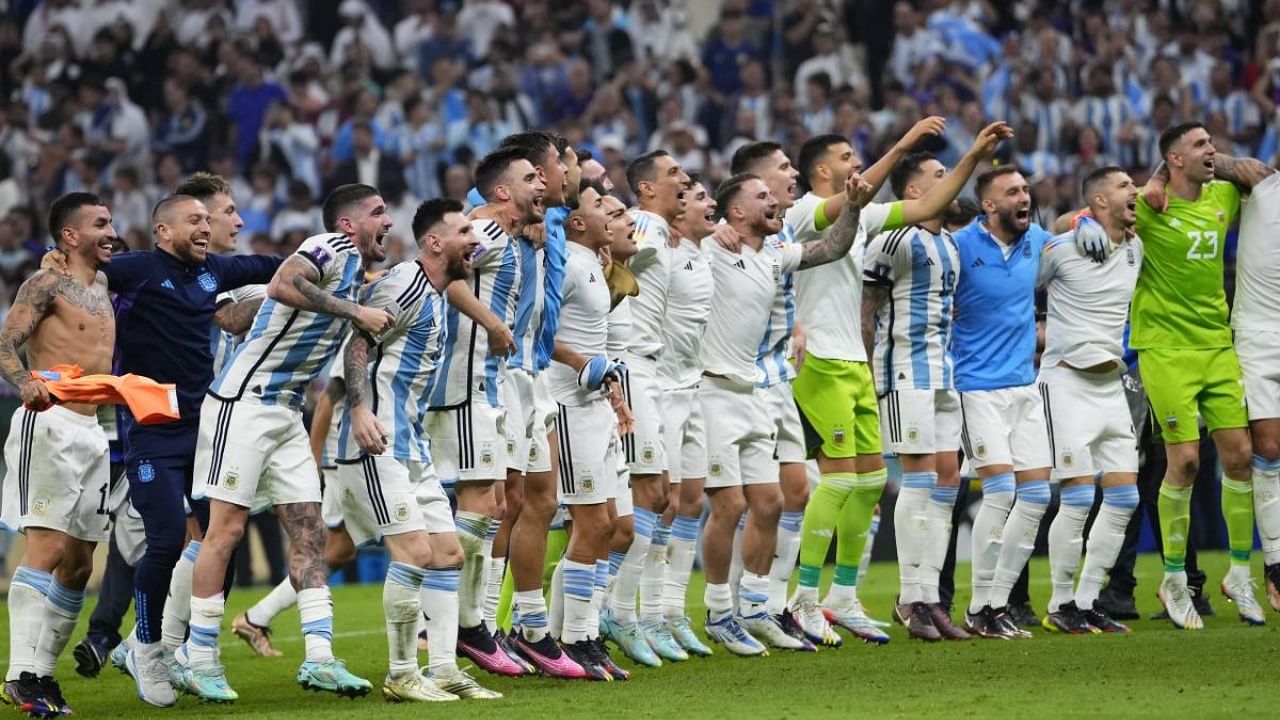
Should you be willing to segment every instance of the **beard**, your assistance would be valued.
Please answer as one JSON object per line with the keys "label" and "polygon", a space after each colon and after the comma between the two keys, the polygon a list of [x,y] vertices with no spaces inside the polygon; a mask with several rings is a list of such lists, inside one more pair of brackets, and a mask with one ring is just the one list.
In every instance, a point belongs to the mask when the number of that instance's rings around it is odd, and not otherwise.
{"label": "beard", "polygon": [[449,259],[446,265],[446,273],[450,282],[467,279],[470,274],[470,267],[467,258],[463,255],[459,255]]}

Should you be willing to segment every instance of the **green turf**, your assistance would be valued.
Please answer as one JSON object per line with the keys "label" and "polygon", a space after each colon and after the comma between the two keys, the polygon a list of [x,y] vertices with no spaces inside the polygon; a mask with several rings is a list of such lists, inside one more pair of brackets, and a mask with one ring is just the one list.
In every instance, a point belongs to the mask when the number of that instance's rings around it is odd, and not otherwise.
{"label": "green turf", "polygon": [[[148,709],[136,699],[132,682],[108,668],[96,681],[76,676],[69,646],[59,670],[66,696],[80,718],[216,717],[360,719],[427,715],[441,719],[505,716],[570,718],[635,717],[678,718],[961,717],[1262,717],[1280,698],[1280,686],[1273,674],[1280,638],[1280,617],[1272,615],[1268,628],[1243,627],[1228,604],[1214,593],[1218,617],[1207,619],[1204,633],[1177,632],[1167,622],[1137,621],[1130,636],[1056,636],[1040,630],[1034,639],[1017,642],[993,641],[927,645],[907,639],[900,627],[891,628],[892,642],[881,648],[858,643],[812,655],[777,653],[767,658],[739,659],[718,651],[715,657],[635,673],[630,683],[567,683],[545,679],[498,679],[476,672],[480,681],[506,694],[506,699],[481,705],[460,702],[423,708],[386,705],[378,695],[354,701],[302,692],[293,681],[302,650],[296,613],[288,612],[277,621],[275,638],[285,658],[256,658],[233,636],[223,636],[229,679],[242,698],[233,706],[208,706],[183,696],[174,710]],[[336,648],[355,671],[379,683],[386,663],[379,585],[336,587]],[[894,566],[879,563],[871,569],[862,599],[874,614],[886,618],[896,587]],[[1143,556],[1139,565],[1141,609],[1146,615],[1159,609],[1154,594],[1159,568],[1155,556]],[[1048,597],[1046,561],[1037,558],[1033,565],[1033,597],[1038,609]],[[1201,556],[1211,578],[1220,578],[1228,563],[1225,554]],[[256,598],[260,591],[237,590],[230,604],[236,613]],[[689,597],[701,599],[701,581],[696,576]],[[968,567],[959,571],[967,586]],[[0,619],[6,639],[8,619]]]}

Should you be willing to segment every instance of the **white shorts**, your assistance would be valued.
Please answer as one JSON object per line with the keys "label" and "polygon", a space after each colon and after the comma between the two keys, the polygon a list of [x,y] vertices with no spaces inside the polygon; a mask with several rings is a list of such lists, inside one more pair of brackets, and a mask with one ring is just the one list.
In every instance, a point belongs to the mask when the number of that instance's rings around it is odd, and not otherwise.
{"label": "white shorts", "polygon": [[699,399],[705,417],[713,420],[707,424],[708,462],[707,488],[715,488],[779,482],[779,467],[775,455],[775,424],[762,391],[720,378],[704,377],[699,389]]}
{"label": "white shorts", "polygon": [[575,406],[560,405],[557,423],[557,436],[559,447],[559,502],[568,505],[585,505],[602,504],[617,496],[618,466],[616,436],[616,415],[608,400],[600,398],[583,405]]}
{"label": "white shorts", "polygon": [[365,456],[360,460],[340,464],[336,473],[337,504],[344,519],[347,532],[357,546],[379,541],[386,536],[421,531],[436,533],[456,532],[449,501],[430,463],[404,461],[388,456]]}
{"label": "white shorts", "polygon": [[202,406],[193,477],[193,497],[216,499],[250,509],[306,502],[321,503],[321,482],[300,411],[286,406],[260,404],[250,400],[224,400],[210,396],[205,397]]}
{"label": "white shorts", "polygon": [[787,381],[778,383],[761,390],[774,422],[776,438],[775,459],[782,463],[803,463],[806,459],[806,447],[803,427],[798,409],[793,396],[791,383]]}
{"label": "white shorts", "polygon": [[957,450],[960,446],[962,420],[959,395],[955,390],[931,390],[908,389],[889,392],[878,399],[878,405],[885,451],[898,454],[925,455]]}
{"label": "white shorts", "polygon": [[697,396],[698,388],[697,383],[693,387],[662,391],[661,402],[666,453],[668,460],[670,483],[679,484],[684,477],[705,479],[707,464],[706,429],[701,406]]}
{"label": "white shorts", "polygon": [[145,529],[142,517],[130,502],[125,502],[115,513],[112,531],[118,552],[130,567],[135,567],[145,554],[146,546]]}
{"label": "white shorts", "polygon": [[539,412],[536,386],[546,382],[541,377],[519,368],[507,368],[505,378],[501,388],[502,401],[506,410],[504,428],[507,434],[506,449],[507,467],[521,472],[551,472],[551,462],[547,434],[547,421]]}
{"label": "white shorts", "polygon": [[1097,472],[1106,473],[1117,472],[1136,473],[1139,466],[1138,442],[1120,374],[1089,373],[1063,367],[1041,368],[1038,380],[1048,422],[1053,462],[1053,477],[1059,479],[1092,476]]}
{"label": "white shorts", "polygon": [[14,531],[31,527],[59,531],[86,542],[104,542],[110,537],[110,462],[108,441],[95,416],[86,416],[57,405],[38,413],[20,406],[14,413],[4,448],[6,471],[0,503],[0,524]]}
{"label": "white shorts", "polygon": [[1280,332],[1251,331],[1237,332],[1235,339],[1235,348],[1243,374],[1249,420],[1280,418]]}
{"label": "white shorts", "polygon": [[658,475],[668,469],[661,406],[661,391],[657,380],[656,363],[651,360],[628,355],[625,360],[629,370],[624,383],[625,394],[635,420],[634,431],[622,437],[622,448],[633,475]]}
{"label": "white shorts", "polygon": [[428,411],[424,428],[429,438],[435,471],[443,484],[448,485],[461,481],[505,481],[507,466],[503,408],[494,407],[483,401],[475,401],[457,408]]}
{"label": "white shorts", "polygon": [[322,478],[323,482],[321,510],[322,519],[329,529],[336,529],[342,526],[344,522],[343,514],[339,499],[337,472],[337,467],[327,467],[322,470]]}
{"label": "white shorts", "polygon": [[974,469],[995,465],[1011,465],[1015,471],[1050,468],[1052,461],[1042,399],[1037,387],[1033,384],[1026,386],[959,393],[963,417],[962,446]]}
{"label": "white shorts", "polygon": [[630,482],[630,470],[622,451],[621,439],[615,428],[612,443],[612,456],[617,468],[616,482],[613,489],[612,498],[615,502],[616,515],[621,518],[633,515],[634,505]]}

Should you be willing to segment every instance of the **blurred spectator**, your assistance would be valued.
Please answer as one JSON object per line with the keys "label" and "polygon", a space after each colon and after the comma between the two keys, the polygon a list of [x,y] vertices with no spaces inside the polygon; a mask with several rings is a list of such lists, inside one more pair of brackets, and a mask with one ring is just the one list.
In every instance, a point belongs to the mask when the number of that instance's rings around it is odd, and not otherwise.
{"label": "blurred spectator", "polygon": [[440,0],[433,35],[420,44],[417,67],[419,72],[424,77],[433,75],[437,61],[445,58],[469,65],[474,58],[471,41],[460,33],[459,26],[457,0]]}
{"label": "blurred spectator", "polygon": [[270,228],[270,238],[283,238],[291,233],[301,231],[308,236],[324,232],[323,221],[319,205],[308,184],[299,180],[295,180],[289,184],[287,204],[275,215]]}
{"label": "blurred spectator", "polygon": [[504,122],[496,117],[493,105],[487,95],[478,91],[469,91],[467,95],[467,116],[463,119],[450,123],[446,129],[446,139],[449,149],[455,149],[466,145],[476,156],[484,156],[496,148],[503,138],[512,133],[513,129]]}
{"label": "blurred spectator", "polygon": [[713,28],[701,54],[702,63],[710,76],[713,87],[720,93],[728,97],[741,89],[740,66],[749,60],[763,60],[764,52],[747,36],[747,22],[745,10],[741,2],[726,3],[722,10],[719,23]]}
{"label": "blurred spectator", "polygon": [[457,25],[465,29],[471,50],[478,59],[489,55],[490,44],[497,33],[504,28],[510,28],[516,25],[516,15],[510,4],[501,0],[467,0],[457,18]]}
{"label": "blurred spectator", "polygon": [[166,111],[159,119],[152,147],[156,152],[172,152],[176,154],[185,172],[190,173],[205,168],[207,163],[208,131],[206,112],[198,100],[192,100],[185,85],[170,77],[164,83],[164,91]]}
{"label": "blurred spectator", "polygon": [[264,70],[259,61],[252,53],[242,50],[234,53],[233,60],[237,83],[227,98],[226,115],[232,123],[232,132],[228,137],[237,161],[242,164],[248,160],[257,144],[259,132],[262,128],[268,110],[274,103],[287,101],[287,95],[281,86],[265,79]]}
{"label": "blurred spectator", "polygon": [[373,128],[369,122],[359,121],[353,126],[352,135],[353,154],[351,159],[337,165],[329,180],[328,191],[340,185],[355,183],[361,183],[377,187],[386,192],[389,186],[403,186],[403,167],[397,158],[392,155],[384,153],[375,145]]}
{"label": "blurred spectator", "polygon": [[385,70],[392,67],[397,63],[391,36],[367,3],[362,0],[343,0],[338,7],[338,14],[345,23],[334,39],[330,55],[330,61],[334,67],[341,67],[350,55],[353,45],[367,52],[377,68]]}
{"label": "blurred spectator", "polygon": [[626,31],[623,12],[609,0],[586,0],[588,17],[582,28],[583,39],[582,54],[590,64],[594,80],[598,83],[607,82],[633,59],[631,38]]}
{"label": "blurred spectator", "polygon": [[134,230],[144,233],[150,233],[152,209],[154,205],[143,191],[137,170],[131,167],[121,167],[115,173],[112,180],[112,189],[109,199],[113,223],[118,235],[122,237]]}
{"label": "blurred spectator", "polygon": [[290,104],[276,104],[269,109],[263,131],[265,142],[260,139],[260,146],[266,146],[284,158],[289,174],[296,180],[305,184],[313,195],[318,195],[321,187],[317,158],[320,141],[313,125],[299,121],[296,110]]}

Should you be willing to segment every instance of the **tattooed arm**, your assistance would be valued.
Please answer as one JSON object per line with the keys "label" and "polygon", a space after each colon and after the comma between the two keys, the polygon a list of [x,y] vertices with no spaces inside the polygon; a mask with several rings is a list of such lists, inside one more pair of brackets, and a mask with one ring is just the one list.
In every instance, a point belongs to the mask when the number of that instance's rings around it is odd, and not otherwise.
{"label": "tattooed arm", "polygon": [[371,393],[371,384],[368,365],[372,340],[363,333],[354,333],[347,345],[343,359],[347,404],[352,435],[363,452],[373,455],[379,455],[386,450],[388,433],[371,410],[367,401]]}
{"label": "tattooed arm", "polygon": [[6,381],[19,390],[23,403],[38,411],[47,409],[52,403],[48,390],[43,383],[32,379],[24,363],[18,354],[18,348],[27,342],[51,307],[56,296],[59,278],[53,271],[41,270],[22,284],[0,331],[0,372]]}
{"label": "tattooed arm", "polygon": [[322,279],[319,269],[298,254],[288,258],[273,277],[268,287],[268,297],[293,308],[334,316],[352,321],[361,330],[375,336],[384,331],[394,320],[386,311],[363,307],[353,302],[336,297],[316,285]]}
{"label": "tattooed arm", "polygon": [[213,321],[218,327],[232,335],[238,336],[248,332],[262,304],[261,298],[254,300],[234,301],[223,303],[214,313]]}
{"label": "tattooed arm", "polygon": [[874,189],[856,173],[852,173],[846,185],[846,193],[849,198],[848,206],[842,211],[839,218],[822,240],[805,243],[799,267],[801,270],[829,263],[846,256],[849,252],[857,236],[859,225],[860,210],[870,199]]}
{"label": "tattooed arm", "polygon": [[860,328],[869,368],[871,367],[874,356],[875,335],[877,326],[876,315],[881,306],[888,297],[889,293],[889,286],[869,283],[864,283],[861,304],[861,319]]}
{"label": "tattooed arm", "polygon": [[1256,185],[1276,171],[1275,169],[1258,160],[1251,158],[1238,158],[1219,153],[1214,156],[1214,174],[1216,178],[1222,179],[1232,182],[1243,192],[1250,192]]}

